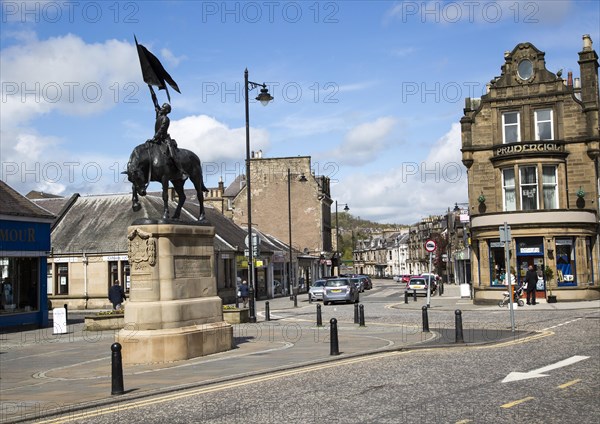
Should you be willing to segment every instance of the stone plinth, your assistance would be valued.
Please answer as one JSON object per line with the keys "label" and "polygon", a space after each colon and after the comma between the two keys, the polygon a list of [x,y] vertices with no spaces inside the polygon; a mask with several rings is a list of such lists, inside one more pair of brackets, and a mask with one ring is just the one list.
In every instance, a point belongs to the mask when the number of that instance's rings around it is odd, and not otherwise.
{"label": "stone plinth", "polygon": [[128,227],[130,275],[130,295],[125,310],[125,328],[117,334],[116,341],[121,343],[124,364],[153,363],[163,363],[206,355],[231,349],[233,344],[233,327],[223,320],[222,301],[217,295],[216,280],[213,272],[215,268],[214,241],[214,227],[206,226],[164,223],[138,225]]}

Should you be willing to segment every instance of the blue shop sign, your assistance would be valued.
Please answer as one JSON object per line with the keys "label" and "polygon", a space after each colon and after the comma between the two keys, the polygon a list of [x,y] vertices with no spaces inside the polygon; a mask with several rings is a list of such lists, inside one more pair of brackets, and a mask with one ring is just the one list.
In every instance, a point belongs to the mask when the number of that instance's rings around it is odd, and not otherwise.
{"label": "blue shop sign", "polygon": [[50,223],[2,220],[0,223],[0,252],[9,251],[50,251]]}

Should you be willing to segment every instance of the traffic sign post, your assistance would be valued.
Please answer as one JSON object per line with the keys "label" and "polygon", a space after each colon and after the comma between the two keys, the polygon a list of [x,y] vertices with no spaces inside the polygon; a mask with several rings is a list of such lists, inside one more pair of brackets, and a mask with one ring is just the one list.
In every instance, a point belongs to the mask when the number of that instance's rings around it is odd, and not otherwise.
{"label": "traffic sign post", "polygon": [[514,334],[515,328],[514,305],[513,306],[514,296],[514,290],[512,282],[512,275],[510,271],[510,248],[511,236],[510,227],[505,221],[504,225],[499,227],[499,231],[500,241],[504,243],[505,257],[505,278],[504,280],[507,285],[507,290],[509,294],[509,305],[511,324],[511,330]]}
{"label": "traffic sign post", "polygon": [[430,308],[431,286],[432,282],[431,280],[432,276],[431,272],[432,268],[432,260],[433,252],[435,252],[437,245],[435,241],[430,239],[426,241],[425,246],[426,251],[429,252],[429,272],[427,288],[427,308]]}

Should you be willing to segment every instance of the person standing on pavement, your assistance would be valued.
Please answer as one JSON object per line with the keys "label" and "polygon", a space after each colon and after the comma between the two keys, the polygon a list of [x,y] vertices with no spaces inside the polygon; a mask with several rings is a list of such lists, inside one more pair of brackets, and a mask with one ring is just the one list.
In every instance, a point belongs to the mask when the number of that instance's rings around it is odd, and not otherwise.
{"label": "person standing on pavement", "polygon": [[[537,274],[532,265],[530,265],[527,272],[525,276],[525,280],[527,285],[526,292],[527,290],[527,305],[536,305],[536,289],[538,277]],[[531,302],[529,301],[531,297]]]}
{"label": "person standing on pavement", "polygon": [[243,307],[246,308],[247,306],[249,294],[249,289],[248,284],[246,280],[243,280],[241,285],[240,288],[240,296],[242,299],[243,303]]}
{"label": "person standing on pavement", "polygon": [[117,310],[121,309],[122,303],[126,298],[123,290],[119,283],[119,280],[115,280],[113,284],[110,288],[108,297],[113,305],[113,310]]}

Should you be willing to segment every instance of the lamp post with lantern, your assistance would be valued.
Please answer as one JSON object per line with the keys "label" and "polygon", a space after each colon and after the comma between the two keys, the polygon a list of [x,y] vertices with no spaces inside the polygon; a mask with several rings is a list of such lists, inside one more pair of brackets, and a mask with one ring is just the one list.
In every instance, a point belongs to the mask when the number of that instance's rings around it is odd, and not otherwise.
{"label": "lamp post with lantern", "polygon": [[274,99],[269,93],[266,85],[253,82],[248,80],[248,69],[246,68],[244,72],[245,92],[245,112],[246,146],[246,190],[247,194],[248,240],[248,279],[250,299],[249,322],[256,323],[255,304],[256,289],[254,278],[254,259],[252,230],[251,187],[251,163],[250,140],[249,111],[249,93],[253,88],[261,87],[260,94],[255,98],[264,106]]}

